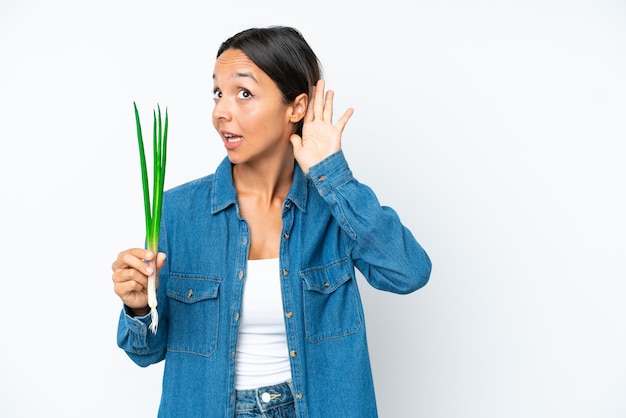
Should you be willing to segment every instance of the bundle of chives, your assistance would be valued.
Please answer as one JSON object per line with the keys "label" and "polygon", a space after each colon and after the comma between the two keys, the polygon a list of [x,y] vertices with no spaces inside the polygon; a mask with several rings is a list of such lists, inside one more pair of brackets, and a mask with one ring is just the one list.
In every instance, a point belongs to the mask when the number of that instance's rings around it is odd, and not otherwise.
{"label": "bundle of chives", "polygon": [[153,111],[153,175],[152,179],[153,185],[152,205],[151,206],[146,159],[139,114],[135,102],[133,102],[134,107],[138,141],[141,167],[144,203],[147,249],[154,254],[154,259],[150,262],[153,272],[148,279],[148,304],[150,308],[151,318],[150,330],[156,334],[158,326],[158,319],[156,289],[157,272],[156,263],[156,256],[158,252],[159,234],[165,173],[168,123],[168,115],[166,107],[164,124],[162,126],[161,111],[158,105],[158,119],[157,113]]}

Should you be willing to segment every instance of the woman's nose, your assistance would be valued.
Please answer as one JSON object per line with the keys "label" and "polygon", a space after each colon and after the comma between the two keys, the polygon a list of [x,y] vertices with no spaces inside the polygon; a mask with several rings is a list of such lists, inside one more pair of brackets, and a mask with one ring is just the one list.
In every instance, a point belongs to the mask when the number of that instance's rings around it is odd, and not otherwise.
{"label": "woman's nose", "polygon": [[231,116],[230,106],[228,104],[226,98],[221,98],[217,100],[216,99],[212,114],[212,115],[215,120],[224,119],[229,120]]}

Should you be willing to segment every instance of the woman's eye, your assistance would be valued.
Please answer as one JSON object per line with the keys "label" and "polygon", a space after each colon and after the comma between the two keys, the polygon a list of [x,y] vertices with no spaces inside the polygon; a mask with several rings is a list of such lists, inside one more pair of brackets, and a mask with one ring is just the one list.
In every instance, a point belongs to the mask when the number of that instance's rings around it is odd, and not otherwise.
{"label": "woman's eye", "polygon": [[220,90],[214,90],[213,93],[213,99],[218,99],[222,97],[222,94]]}
{"label": "woman's eye", "polygon": [[247,90],[243,89],[238,92],[237,97],[240,99],[248,99],[252,97],[252,94]]}

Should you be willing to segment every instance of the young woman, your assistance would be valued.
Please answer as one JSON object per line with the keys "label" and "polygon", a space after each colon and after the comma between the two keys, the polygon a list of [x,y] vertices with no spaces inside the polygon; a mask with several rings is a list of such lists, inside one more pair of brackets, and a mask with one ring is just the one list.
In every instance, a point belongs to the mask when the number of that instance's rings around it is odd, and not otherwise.
{"label": "young woman", "polygon": [[[297,30],[287,27],[249,28],[227,40],[219,48],[213,74],[215,103],[212,120],[228,154],[214,173],[165,192],[158,255],[138,247],[121,252],[112,264],[114,289],[124,304],[119,321],[118,344],[140,367],[166,360],[159,417],[263,417],[360,418],[377,417],[377,412],[361,301],[357,287],[355,268],[376,288],[405,295],[427,284],[432,266],[428,256],[391,208],[380,205],[371,189],[354,179],[341,150],[341,134],[354,110],[349,109],[333,124],[333,91],[326,91],[317,57]],[[155,256],[159,273],[158,295],[159,325],[156,335],[148,330],[147,286],[148,264]]]}

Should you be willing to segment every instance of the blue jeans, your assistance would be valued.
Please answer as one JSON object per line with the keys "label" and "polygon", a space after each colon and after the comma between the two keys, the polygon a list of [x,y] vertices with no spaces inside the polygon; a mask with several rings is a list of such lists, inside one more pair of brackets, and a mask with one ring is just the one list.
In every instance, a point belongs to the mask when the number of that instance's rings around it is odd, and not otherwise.
{"label": "blue jeans", "polygon": [[290,381],[281,384],[253,389],[236,391],[236,418],[296,418],[293,394]]}

